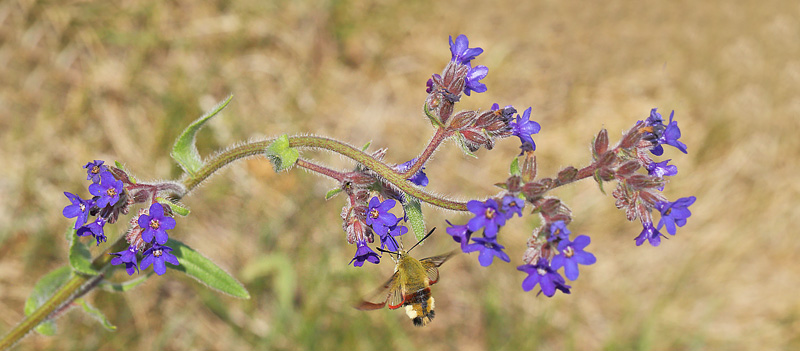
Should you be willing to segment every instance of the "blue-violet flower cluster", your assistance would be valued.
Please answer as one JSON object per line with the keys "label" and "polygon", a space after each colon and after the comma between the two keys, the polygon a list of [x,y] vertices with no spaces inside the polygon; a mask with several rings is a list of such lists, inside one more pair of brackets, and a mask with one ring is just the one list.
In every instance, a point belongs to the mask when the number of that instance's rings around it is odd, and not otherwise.
{"label": "blue-violet flower cluster", "polygon": [[[162,186],[149,184],[137,184],[121,169],[104,165],[104,161],[94,160],[83,167],[87,172],[87,179],[93,182],[88,188],[92,198],[82,199],[78,195],[67,192],[64,193],[70,202],[62,211],[65,218],[76,218],[74,226],[77,236],[92,236],[98,245],[107,240],[104,228],[107,223],[115,223],[120,214],[127,214],[131,205],[140,198],[152,201],[148,209],[140,211],[138,216],[132,220],[132,229],[125,235],[130,245],[126,250],[112,253],[112,265],[124,265],[127,273],[131,275],[135,272],[153,265],[155,272],[159,275],[165,274],[165,262],[175,265],[179,264],[177,258],[171,254],[172,248],[165,246],[169,238],[167,232],[176,226],[174,218],[165,214],[164,205],[154,201],[156,192],[170,187],[171,185]],[[140,268],[137,262],[138,252],[144,252]],[[91,215],[96,217],[90,220]]]}

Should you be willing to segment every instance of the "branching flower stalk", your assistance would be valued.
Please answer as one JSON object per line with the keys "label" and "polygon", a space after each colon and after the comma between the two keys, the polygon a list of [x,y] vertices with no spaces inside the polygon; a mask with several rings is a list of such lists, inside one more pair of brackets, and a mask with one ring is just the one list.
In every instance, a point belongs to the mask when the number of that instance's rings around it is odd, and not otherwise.
{"label": "branching flower stalk", "polygon": [[[666,124],[655,108],[645,120],[637,121],[612,148],[606,129],[599,132],[592,143],[592,162],[583,168],[567,167],[551,177],[537,177],[534,136],[542,127],[531,119],[532,107],[519,114],[513,106],[492,105],[488,110],[455,111],[455,106],[463,96],[488,91],[483,81],[489,68],[471,63],[484,49],[471,48],[465,35],[450,39],[451,58],[441,74],[433,74],[428,81],[423,111],[435,129],[432,137],[418,157],[400,164],[385,162],[386,148],[369,152],[344,142],[317,136],[287,136],[244,143],[202,159],[194,144],[196,132],[230,102],[230,97],[188,127],[175,142],[171,155],[185,172],[179,181],[139,182],[119,162],[111,167],[98,159],[85,165],[91,198],[85,200],[76,194],[64,193],[71,204],[64,208],[63,216],[76,219],[68,234],[70,242],[69,265],[50,273],[40,280],[26,306],[26,318],[0,341],[0,349],[6,349],[34,329],[44,334],[54,333],[54,319],[78,304],[93,315],[103,315],[80,298],[98,286],[124,292],[152,276],[152,272],[123,283],[113,283],[107,280],[117,268],[123,268],[130,277],[151,267],[159,277],[169,268],[188,275],[221,292],[247,299],[250,294],[237,280],[185,244],[169,237],[178,216],[188,216],[189,210],[178,202],[219,170],[240,159],[257,156],[268,157],[277,172],[297,167],[334,179],[339,185],[325,196],[346,195],[341,217],[347,242],[357,247],[350,264],[361,268],[365,262],[376,264],[382,259],[370,246],[386,251],[402,250],[399,238],[412,228],[418,240],[427,232],[420,203],[473,215],[465,224],[449,224],[446,231],[465,253],[477,252],[480,265],[489,267],[496,259],[511,262],[500,240],[502,228],[525,213],[539,215],[541,224],[533,230],[518,270],[527,274],[521,285],[526,292],[537,286],[548,298],[558,291],[569,294],[572,290],[564,278],[574,281],[579,275],[578,266],[595,264],[596,256],[585,250],[591,241],[588,235],[570,236],[571,210],[560,199],[547,195],[551,190],[591,177],[603,188],[609,182],[617,182],[612,194],[630,222],[639,218],[643,228],[634,241],[637,246],[647,241],[653,246],[660,246],[663,226],[670,235],[686,223],[696,197],[686,197],[670,203],[663,194],[667,176],[677,175],[677,167],[650,157],[663,155],[665,144],[687,153],[673,112]],[[450,138],[470,157],[481,148],[491,150],[498,139],[519,137],[521,153],[512,159],[508,178],[496,184],[501,190],[496,196],[464,203],[424,191],[429,182],[423,171],[434,151]],[[97,246],[107,241],[103,226],[114,223],[136,206],[138,210],[130,218],[127,231],[92,259],[82,237],[91,236]],[[326,150],[356,161],[352,170],[336,170],[299,156],[302,149]],[[403,215],[392,214],[397,203],[401,204]],[[657,224],[652,220],[653,209],[662,216]],[[102,316],[106,329],[116,328]]]}

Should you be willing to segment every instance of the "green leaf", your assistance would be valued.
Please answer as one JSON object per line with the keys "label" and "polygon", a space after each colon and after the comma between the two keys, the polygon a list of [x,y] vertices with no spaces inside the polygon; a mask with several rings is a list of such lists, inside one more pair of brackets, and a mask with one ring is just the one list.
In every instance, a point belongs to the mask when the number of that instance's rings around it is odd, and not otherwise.
{"label": "green leaf", "polygon": [[234,95],[230,94],[228,98],[221,102],[201,117],[190,124],[176,140],[170,155],[188,174],[193,175],[202,168],[203,162],[195,144],[195,138],[198,131],[203,127],[205,123],[225,108],[232,99]]}
{"label": "green leaf", "polygon": [[126,292],[133,289],[147,280],[154,272],[150,272],[133,279],[120,283],[114,283],[104,280],[98,285],[98,288],[111,292]]}
{"label": "green leaf", "polygon": [[367,142],[361,149],[362,152],[366,151],[369,147],[371,145],[371,141],[369,142]]}
{"label": "green leaf", "polygon": [[166,205],[170,207],[173,213],[176,213],[182,216],[186,216],[189,215],[190,211],[188,208],[184,207],[181,205],[173,202],[167,199],[165,199],[161,197],[156,197],[156,201],[162,204]]}
{"label": "green leaf", "polygon": [[471,152],[467,146],[466,142],[463,135],[459,132],[455,132],[454,136],[457,143],[464,153],[465,155],[470,156],[475,158],[479,158],[472,152]]}
{"label": "green leaf", "polygon": [[[69,266],[63,266],[52,271],[43,276],[35,285],[31,294],[25,302],[24,311],[25,315],[29,316],[41,306],[60,288],[72,277],[72,271]],[[55,320],[45,320],[34,329],[41,334],[50,336],[55,334],[56,330]]]}
{"label": "green leaf", "polygon": [[86,244],[82,243],[79,237],[75,234],[76,230],[71,228],[67,231],[69,232],[68,239],[70,242],[69,252],[68,256],[70,265],[76,272],[88,275],[96,275],[100,273],[92,267],[91,262],[92,260],[90,251]]}
{"label": "green leaf", "polygon": [[429,119],[434,127],[444,127],[444,125],[440,122],[438,117],[432,111],[428,110],[428,108],[427,104],[423,104],[423,110],[425,114]]}
{"label": "green leaf", "polygon": [[177,267],[167,263],[167,267],[184,273],[202,283],[208,287],[223,293],[240,298],[249,299],[250,295],[243,285],[230,275],[211,261],[183,243],[174,239],[170,239],[166,245],[173,248],[172,254],[175,255],[180,263]]}
{"label": "green leaf", "polygon": [[596,181],[598,185],[601,192],[605,195],[607,195],[604,189],[603,184],[604,183],[599,174],[599,170],[597,171],[595,171],[593,177]]}
{"label": "green leaf", "polygon": [[83,299],[79,298],[75,300],[76,304],[82,307],[84,312],[85,312],[95,319],[107,330],[114,331],[118,328],[112,324],[103,313],[103,312],[93,306]]}
{"label": "green leaf", "polygon": [[326,193],[325,199],[328,200],[337,195],[343,191],[341,188],[335,188],[337,189],[332,189]]}
{"label": "green leaf", "polygon": [[407,201],[403,206],[406,214],[408,218],[407,222],[411,224],[411,227],[414,233],[418,242],[420,240],[427,234],[423,216],[421,209],[420,201],[416,198],[408,194],[405,194]]}
{"label": "green leaf", "polygon": [[290,147],[289,144],[288,135],[284,134],[279,137],[269,145],[265,151],[265,156],[268,157],[276,172],[278,172],[290,169],[296,162],[299,156],[299,152],[295,149]]}
{"label": "green leaf", "polygon": [[521,175],[521,171],[519,165],[519,158],[515,157],[510,166],[510,174],[513,176],[519,176]]}

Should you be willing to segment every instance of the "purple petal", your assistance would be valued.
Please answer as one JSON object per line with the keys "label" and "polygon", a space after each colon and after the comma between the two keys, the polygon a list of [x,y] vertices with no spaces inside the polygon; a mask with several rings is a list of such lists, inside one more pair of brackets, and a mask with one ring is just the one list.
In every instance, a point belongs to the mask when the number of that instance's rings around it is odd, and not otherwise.
{"label": "purple petal", "polygon": [[154,257],[151,253],[143,258],[140,263],[140,268],[143,270],[147,268],[153,263]]}
{"label": "purple petal", "polygon": [[168,236],[165,230],[160,229],[158,230],[153,230],[155,233],[156,242],[160,245],[165,245],[168,240]]}
{"label": "purple petal", "polygon": [[175,228],[176,222],[174,218],[170,217],[164,217],[159,221],[160,225],[160,228],[164,230],[170,230]]}
{"label": "purple petal", "polygon": [[585,235],[578,235],[572,243],[573,248],[577,250],[582,250],[587,246],[589,245],[591,241],[590,237],[589,237]]}
{"label": "purple petal", "polygon": [[522,287],[524,291],[529,291],[533,289],[538,283],[539,285],[540,277],[538,274],[534,272],[527,277],[523,280]]}
{"label": "purple petal", "polygon": [[177,258],[173,255],[172,254],[165,251],[163,251],[162,256],[166,262],[167,262],[173,265],[180,265],[180,264]]}
{"label": "purple petal", "polygon": [[166,266],[164,260],[160,259],[154,259],[154,263],[153,268],[154,270],[159,276],[165,274],[166,270]]}
{"label": "purple petal", "polygon": [[564,265],[565,270],[564,272],[568,279],[572,280],[576,280],[579,276],[579,272],[577,263],[572,260],[566,260],[565,263],[565,267]]}
{"label": "purple petal", "polygon": [[143,232],[142,234],[142,238],[145,242],[149,243],[152,243],[155,234],[155,230],[148,226]]}
{"label": "purple petal", "polygon": [[541,277],[539,283],[542,290],[542,291],[546,296],[551,297],[554,295],[555,291],[555,285],[550,278],[546,275]]}

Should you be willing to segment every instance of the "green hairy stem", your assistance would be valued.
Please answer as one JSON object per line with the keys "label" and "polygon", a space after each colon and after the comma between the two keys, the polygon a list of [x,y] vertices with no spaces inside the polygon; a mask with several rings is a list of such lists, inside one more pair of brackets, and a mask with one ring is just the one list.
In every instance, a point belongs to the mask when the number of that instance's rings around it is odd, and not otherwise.
{"label": "green hairy stem", "polygon": [[[418,160],[409,171],[401,174],[395,171],[389,166],[360,150],[342,142],[328,138],[311,136],[297,136],[289,138],[290,147],[323,149],[340,154],[364,165],[409,195],[434,206],[457,211],[466,211],[466,204],[434,196],[421,190],[405,180],[418,171],[438,146],[446,137],[440,128]],[[16,326],[0,340],[0,350],[4,350],[12,346],[41,323],[63,311],[76,299],[91,291],[101,281],[105,278],[104,274],[92,276],[73,273],[72,277],[43,304]],[[186,175],[182,181],[188,193],[209,177],[227,165],[237,160],[262,154],[273,140],[264,140],[245,144],[226,150],[207,159],[202,168],[193,175]],[[109,253],[124,250],[127,246],[124,236],[120,237],[102,253],[93,259],[92,267],[100,272],[104,272],[110,268],[111,255]],[[330,176],[336,179],[341,178],[341,173],[318,166],[304,160],[299,160],[299,164],[304,168]]]}

